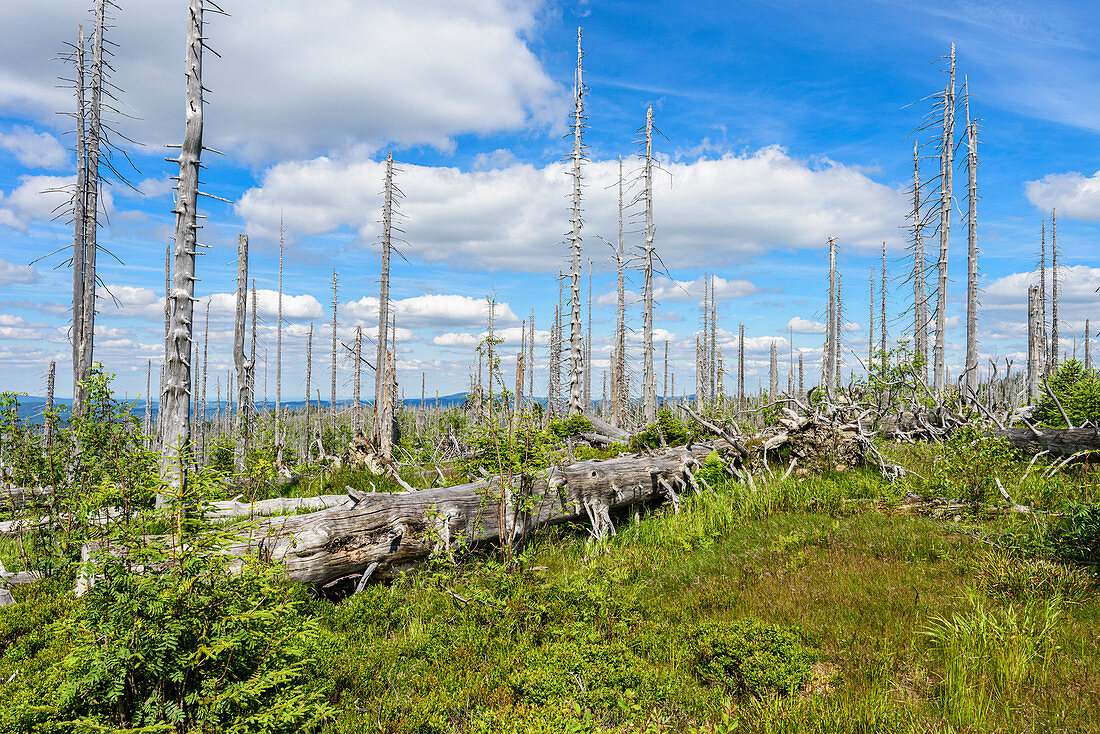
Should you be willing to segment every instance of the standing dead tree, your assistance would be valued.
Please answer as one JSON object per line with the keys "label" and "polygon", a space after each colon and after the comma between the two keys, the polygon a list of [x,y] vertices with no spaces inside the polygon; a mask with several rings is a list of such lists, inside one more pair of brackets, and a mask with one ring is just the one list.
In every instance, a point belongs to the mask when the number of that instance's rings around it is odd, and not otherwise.
{"label": "standing dead tree", "polygon": [[1028,397],[1031,402],[1038,401],[1040,394],[1039,390],[1040,374],[1040,356],[1042,352],[1040,297],[1039,288],[1031,285],[1028,289],[1028,344],[1027,381]]}
{"label": "standing dead tree", "polygon": [[1056,212],[1052,207],[1051,216],[1051,306],[1049,371],[1056,371],[1059,360],[1059,319],[1058,315],[1059,297],[1059,283]]}
{"label": "standing dead tree", "polygon": [[393,386],[388,379],[390,362],[389,358],[390,348],[388,337],[390,295],[390,265],[393,248],[393,238],[395,209],[400,193],[394,182],[394,165],[392,151],[387,156],[384,189],[381,242],[381,267],[379,301],[379,321],[376,344],[374,416],[372,431],[379,445],[391,445],[395,428],[393,414],[386,411],[387,406],[393,407],[392,401],[386,399],[386,395],[393,392]]}
{"label": "standing dead tree", "polygon": [[615,342],[613,353],[612,376],[612,424],[616,427],[622,427],[629,395],[626,389],[626,328],[625,282],[624,278],[625,262],[623,219],[623,170],[622,157],[619,155],[619,173],[617,190],[618,196],[618,237],[616,254],[617,272],[617,308]]}
{"label": "standing dead tree", "polygon": [[283,304],[283,270],[285,239],[284,216],[280,212],[280,223],[278,275],[277,314],[276,332],[277,336],[276,352],[275,405],[275,445],[281,448],[283,441],[281,415],[282,411],[281,390],[282,358]]}
{"label": "standing dead tree", "polygon": [[920,365],[920,377],[926,384],[928,368],[928,324],[926,286],[924,230],[925,223],[922,211],[922,185],[919,168],[920,162],[918,143],[914,140],[913,151],[913,208],[911,212],[913,241],[911,246],[913,265],[911,277],[913,289],[913,346]]}
{"label": "standing dead tree", "polygon": [[968,188],[968,262],[967,293],[965,386],[970,397],[976,399],[978,386],[978,256],[977,233],[977,181],[976,177],[978,157],[977,148],[978,142],[976,121],[970,118],[968,85],[964,83],[966,117]]}
{"label": "standing dead tree", "polygon": [[186,489],[187,474],[181,468],[190,445],[190,402],[188,392],[191,374],[192,331],[197,243],[197,203],[203,130],[202,52],[204,47],[203,24],[204,5],[208,3],[220,12],[210,0],[189,0],[187,30],[185,124],[185,132],[178,159],[179,175],[176,189],[173,284],[171,296],[171,320],[166,357],[162,434],[161,474]]}
{"label": "standing dead tree", "polygon": [[838,367],[837,359],[838,355],[838,320],[839,304],[836,265],[836,238],[832,236],[828,237],[829,254],[829,287],[825,334],[825,352],[823,362],[824,371],[823,378],[824,386],[827,395],[831,396]]}
{"label": "standing dead tree", "polygon": [[886,243],[882,242],[882,249],[881,276],[880,299],[880,353],[882,374],[886,375],[888,367],[887,338],[888,334],[887,327],[887,313],[886,308],[887,302],[886,293],[887,271],[886,248]]}
{"label": "standing dead tree", "polygon": [[575,73],[573,123],[573,146],[571,175],[573,184],[570,244],[570,360],[568,413],[582,412],[583,402],[582,376],[583,366],[581,310],[580,294],[581,246],[581,229],[583,224],[581,204],[582,180],[582,164],[585,160],[583,138],[583,132],[586,125],[584,110],[583,56],[581,43],[582,31],[578,27],[577,38],[577,60]]}
{"label": "standing dead tree", "polygon": [[956,72],[955,47],[952,42],[949,57],[949,81],[944,91],[942,104],[943,120],[943,130],[940,156],[941,160],[940,175],[940,221],[939,225],[940,245],[937,275],[936,337],[934,353],[934,390],[937,395],[942,394],[946,384],[946,319],[949,235],[951,218],[955,111],[955,78]]}
{"label": "standing dead tree", "polygon": [[237,443],[238,449],[235,453],[237,470],[243,471],[248,449],[251,415],[254,399],[250,392],[250,388],[253,383],[251,375],[254,363],[245,355],[245,330],[247,314],[248,278],[248,235],[240,233],[238,244],[238,270],[237,287],[235,295],[234,344],[233,351],[234,361],[237,372],[238,402],[238,429],[240,437]]}
{"label": "standing dead tree", "polygon": [[654,296],[653,291],[654,231],[653,212],[653,154],[652,147],[653,131],[653,116],[652,107],[647,108],[644,143],[643,194],[645,205],[645,235],[643,251],[644,257],[643,318],[643,417],[646,422],[656,421],[656,389],[654,368],[653,341]]}
{"label": "standing dead tree", "polygon": [[337,379],[337,335],[338,313],[338,274],[334,268],[332,280],[332,319],[331,342],[331,370],[330,393],[330,418],[335,429],[336,411]]}

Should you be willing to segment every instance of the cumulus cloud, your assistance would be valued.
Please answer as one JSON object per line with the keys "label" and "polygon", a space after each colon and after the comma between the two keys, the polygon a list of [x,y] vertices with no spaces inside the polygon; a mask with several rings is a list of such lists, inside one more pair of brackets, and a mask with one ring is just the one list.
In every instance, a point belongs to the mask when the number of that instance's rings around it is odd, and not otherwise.
{"label": "cumulus cloud", "polygon": [[[831,233],[853,247],[877,248],[883,239],[899,242],[896,224],[904,218],[904,201],[900,192],[872,180],[857,169],[833,162],[814,164],[793,158],[774,145],[748,154],[667,164],[671,176],[655,178],[656,245],[671,267],[695,267],[727,264],[772,248],[820,248]],[[408,253],[413,257],[480,269],[552,272],[560,265],[564,212],[562,198],[570,186],[565,167],[559,163],[541,167],[516,164],[490,170],[464,171],[451,167],[402,166],[398,181],[406,196],[403,205]],[[277,164],[266,171],[260,185],[244,193],[236,208],[251,233],[274,238],[283,215],[289,235],[298,239],[350,228],[363,245],[377,240],[384,163],[372,160],[326,157]],[[618,161],[593,161],[586,169],[584,245],[598,257],[609,252],[596,235],[612,238],[617,229]],[[721,298],[751,293],[752,283],[736,280],[722,282]],[[666,297],[693,301],[698,295],[676,296],[671,290]]]}
{"label": "cumulus cloud", "polygon": [[[433,338],[431,343],[436,346],[453,347],[476,347],[484,340],[488,332],[477,333],[463,332],[446,332]],[[523,327],[516,326],[495,331],[495,336],[503,340],[497,348],[515,348],[523,345],[525,331]],[[536,347],[546,346],[549,342],[550,332],[535,330]]]}
{"label": "cumulus cloud", "polygon": [[[661,303],[686,302],[702,301],[704,292],[704,277],[700,276],[692,281],[673,280],[664,276],[654,277],[653,290],[655,300]],[[721,300],[737,298],[762,292],[760,288],[749,281],[741,279],[729,280],[716,276],[713,279],[715,298]],[[617,305],[617,292],[610,292],[599,296],[596,305]],[[625,290],[624,295],[628,303],[641,300],[641,294],[632,290]]]}
{"label": "cumulus cloud", "polygon": [[39,278],[39,274],[35,268],[29,265],[24,265],[14,264],[0,256],[0,286],[35,283]]}
{"label": "cumulus cloud", "polygon": [[[391,317],[395,317],[398,324],[412,328],[420,328],[465,326],[475,328],[487,323],[489,307],[487,299],[449,294],[427,294],[420,296],[391,300],[390,309]],[[375,297],[364,297],[356,301],[345,303],[341,308],[348,319],[369,323],[377,322],[379,298]],[[497,302],[495,308],[495,322],[500,325],[516,323],[520,320],[507,303]]]}
{"label": "cumulus cloud", "polygon": [[1048,175],[1038,180],[1025,183],[1025,193],[1029,201],[1044,212],[1056,207],[1059,215],[1073,219],[1093,222],[1100,221],[1100,170],[1089,177],[1077,172]]}
{"label": "cumulus cloud", "polygon": [[[19,185],[6,193],[0,190],[0,223],[24,232],[32,220],[49,221],[60,215],[64,217],[71,200],[71,189],[74,183],[74,176],[24,175],[19,177]],[[100,199],[100,208],[111,216],[114,212],[114,204],[112,192],[109,188],[102,188]]]}
{"label": "cumulus cloud", "polygon": [[825,334],[825,323],[805,319],[796,316],[791,318],[787,324],[787,328],[795,333],[804,334]]}
{"label": "cumulus cloud", "polygon": [[69,154],[54,136],[47,132],[38,132],[27,126],[15,126],[8,132],[0,131],[0,148],[11,152],[21,164],[27,167],[52,169],[64,166],[69,162]]}
{"label": "cumulus cloud", "polygon": [[[204,83],[212,91],[207,112],[207,138],[214,147],[234,150],[255,161],[271,154],[313,155],[336,147],[428,144],[447,149],[456,135],[518,129],[564,119],[563,95],[526,44],[526,37],[535,27],[540,5],[536,0],[474,0],[457,4],[446,0],[421,0],[415,3],[368,3],[346,0],[304,4],[285,0],[236,0],[230,17],[210,16],[206,26],[210,44],[223,58],[210,57],[204,66]],[[123,100],[137,107],[141,120],[125,121],[125,132],[152,145],[178,141],[181,130],[179,56],[184,45],[184,7],[167,13],[163,2],[127,3],[109,34],[118,45],[112,61]],[[81,0],[45,0],[31,6],[0,3],[0,24],[9,32],[0,53],[0,108],[19,111],[52,124],[56,109],[69,109],[71,92],[54,88],[59,67],[47,61],[62,40],[73,36],[73,23],[86,15],[87,4]]]}

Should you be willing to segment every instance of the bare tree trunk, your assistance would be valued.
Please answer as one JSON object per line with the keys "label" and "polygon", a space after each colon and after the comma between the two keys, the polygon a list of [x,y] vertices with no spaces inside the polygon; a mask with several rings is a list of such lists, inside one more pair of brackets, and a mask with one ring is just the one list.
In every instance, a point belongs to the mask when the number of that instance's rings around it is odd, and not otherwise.
{"label": "bare tree trunk", "polygon": [[[80,351],[79,380],[83,381],[88,378],[93,364],[95,311],[96,305],[96,270],[98,222],[98,197],[100,185],[99,169],[100,147],[102,138],[101,121],[101,106],[104,72],[104,34],[106,22],[105,7],[106,0],[96,0],[94,11],[95,26],[92,44],[92,58],[90,94],[85,141],[84,202],[85,210],[83,218],[84,235],[84,257],[81,320],[79,331]],[[81,402],[87,396],[82,393]]]}
{"label": "bare tree trunk", "polygon": [[375,372],[376,381],[375,386],[373,434],[381,443],[382,433],[391,430],[390,426],[382,422],[380,411],[387,386],[386,380],[387,358],[389,351],[388,338],[389,312],[390,261],[392,246],[392,220],[394,196],[393,171],[393,157],[391,151],[387,156],[384,186],[383,218],[378,330],[377,334]]}
{"label": "bare tree trunk", "polygon": [[945,360],[946,340],[946,323],[948,250],[952,199],[955,89],[955,47],[952,43],[950,54],[950,81],[944,92],[944,110],[943,135],[941,153],[941,187],[940,250],[938,263],[936,333],[934,375],[934,389],[937,396],[944,391],[946,379],[946,364]]}
{"label": "bare tree trunk", "polygon": [[647,111],[645,133],[644,191],[645,207],[644,281],[643,300],[643,343],[644,357],[643,380],[643,417],[646,422],[656,421],[656,396],[653,357],[653,319],[654,315],[653,276],[654,234],[652,184],[652,141],[653,119],[652,106]]}
{"label": "bare tree trunk", "polygon": [[202,55],[203,43],[203,0],[189,0],[187,35],[186,84],[186,128],[179,159],[179,181],[177,186],[173,285],[171,303],[170,349],[166,355],[166,375],[161,474],[186,490],[186,472],[179,469],[190,446],[190,403],[187,392],[190,382],[196,246],[196,214],[203,125]]}
{"label": "bare tree trunk", "polygon": [[[311,321],[307,335],[306,371],[305,394],[305,414],[304,449],[302,452],[303,459],[308,460],[311,431],[311,409],[310,411],[311,391],[312,353],[312,345],[314,325]],[[318,408],[320,407],[318,400]]]}
{"label": "bare tree trunk", "polygon": [[838,336],[837,332],[838,320],[837,316],[838,308],[838,297],[836,273],[836,238],[831,236],[828,238],[829,254],[829,299],[827,309],[825,375],[825,386],[826,394],[831,397],[837,369],[837,348]]}
{"label": "bare tree trunk", "polygon": [[571,285],[570,314],[571,319],[569,396],[568,413],[581,413],[583,399],[581,379],[582,379],[583,359],[581,346],[582,334],[580,296],[581,244],[582,213],[581,206],[583,147],[582,136],[585,125],[583,101],[584,93],[581,40],[581,28],[577,30],[577,62],[575,76],[573,123],[573,134],[574,144],[571,175],[573,180],[570,278]]}
{"label": "bare tree trunk", "polygon": [[800,395],[805,393],[803,362],[803,354],[800,352],[798,356],[798,390]]}
{"label": "bare tree trunk", "polygon": [[743,412],[745,408],[745,384],[744,380],[745,376],[744,361],[744,325],[739,323],[738,348],[738,374],[737,385],[738,409]]}
{"label": "bare tree trunk", "polygon": [[[356,326],[355,338],[353,384],[353,401],[356,429],[360,428],[361,396],[362,330],[361,326]],[[379,410],[381,403],[377,401],[373,406],[376,421],[379,421]],[[389,327],[383,327],[382,331],[387,331]]]}
{"label": "bare tree trunk", "polygon": [[882,243],[882,267],[881,276],[880,299],[881,304],[880,313],[880,342],[881,366],[883,375],[885,375],[888,367],[887,340],[886,286],[887,276],[886,251],[886,242]]}
{"label": "bare tree trunk", "polygon": [[709,342],[710,387],[709,394],[712,401],[721,394],[718,386],[718,365],[717,354],[718,350],[717,343],[717,306],[714,275],[712,272],[710,280],[710,292],[711,296]]}
{"label": "bare tree trunk", "polygon": [[151,410],[151,359],[147,359],[147,383],[145,397],[145,405],[143,425],[143,431],[146,436],[150,435],[152,431]]}
{"label": "bare tree trunk", "polygon": [[616,254],[617,266],[617,313],[614,361],[612,368],[613,413],[612,422],[616,427],[622,427],[629,396],[626,391],[625,309],[625,283],[624,278],[625,256],[623,226],[623,168],[621,154],[619,160],[618,201],[618,246]]}
{"label": "bare tree trunk", "polygon": [[1057,369],[1060,357],[1059,352],[1059,320],[1058,316],[1059,292],[1058,252],[1056,234],[1056,211],[1052,208],[1051,218],[1052,226],[1051,251],[1051,289],[1052,293],[1051,308],[1050,339],[1050,368],[1052,372]]}
{"label": "bare tree trunk", "polygon": [[777,364],[777,351],[775,342],[773,341],[770,346],[769,392],[769,400],[775,400],[779,393],[778,369]]}
{"label": "bare tree trunk", "polygon": [[337,383],[337,329],[338,307],[338,288],[337,273],[335,268],[333,272],[332,290],[333,294],[332,307],[331,371],[330,415],[334,428],[335,426]]}
{"label": "bare tree trunk", "polygon": [[927,383],[928,359],[928,323],[925,287],[926,283],[925,264],[925,248],[923,236],[924,223],[921,208],[921,182],[919,170],[919,158],[918,143],[914,141],[913,154],[914,158],[913,199],[913,270],[912,274],[914,294],[914,352],[921,362],[920,374],[923,381]]}
{"label": "bare tree trunk", "polygon": [[253,364],[245,355],[245,334],[247,318],[249,242],[247,234],[240,234],[238,242],[238,273],[235,300],[234,340],[233,352],[237,376],[238,397],[237,402],[238,428],[240,439],[237,444],[235,465],[238,471],[244,471],[248,449],[250,426],[249,406],[253,404],[253,400],[249,393],[249,388],[252,383],[249,374]]}
{"label": "bare tree trunk", "polygon": [[1047,297],[1046,266],[1045,217],[1041,224],[1040,271],[1040,296],[1041,332],[1040,336],[1041,344],[1041,354],[1040,371],[1045,375],[1048,371],[1047,324],[1047,305],[1048,301]]}
{"label": "bare tree trunk", "polygon": [[967,89],[966,109],[968,150],[967,157],[968,181],[968,267],[967,290],[967,332],[965,385],[970,396],[976,396],[979,381],[978,376],[978,272],[977,221],[977,183],[976,179],[977,161],[977,123],[970,118],[969,107],[969,94]]}
{"label": "bare tree trunk", "polygon": [[1039,356],[1041,352],[1041,327],[1040,322],[1041,318],[1038,287],[1030,286],[1028,290],[1028,343],[1027,384],[1029,401],[1033,403],[1039,399],[1040,395],[1039,388],[1040,372]]}
{"label": "bare tree trunk", "polygon": [[528,381],[528,394],[533,404],[535,399],[534,392],[534,373],[535,369],[534,354],[535,327],[534,323],[534,310],[532,307],[528,328],[529,332],[528,337],[528,346],[527,351],[528,357],[527,361]]}
{"label": "bare tree trunk", "polygon": [[869,379],[873,376],[874,370],[874,327],[875,319],[874,315],[875,305],[875,275],[874,266],[871,266],[870,273],[869,290],[870,298],[868,340],[868,357],[866,367]]}
{"label": "bare tree trunk", "polygon": [[280,217],[280,228],[278,274],[277,329],[276,369],[275,402],[275,442],[277,446],[281,447],[283,443],[281,416],[282,412],[281,389],[282,353],[283,307],[283,270],[284,248],[284,220],[281,212]]}
{"label": "bare tree trunk", "polygon": [[85,136],[86,130],[86,111],[84,94],[85,64],[85,45],[82,25],[78,31],[78,38],[75,55],[76,129],[76,150],[77,160],[76,183],[73,200],[74,232],[74,244],[72,261],[73,275],[73,301],[71,338],[72,344],[72,367],[73,389],[72,416],[82,414],[85,398],[85,392],[81,383],[87,378],[83,360],[83,342],[82,338],[86,250],[87,246],[85,222],[87,189],[86,184],[87,153]]}
{"label": "bare tree trunk", "polygon": [[1084,352],[1085,368],[1091,368],[1091,363],[1090,342],[1091,338],[1090,325],[1090,320],[1086,318],[1084,337]]}
{"label": "bare tree trunk", "polygon": [[204,465],[206,460],[206,436],[207,432],[205,424],[207,405],[207,381],[209,366],[208,358],[209,350],[209,321],[211,302],[208,298],[206,305],[204,325],[204,336],[202,365],[201,393],[200,430],[200,455],[203,459]]}
{"label": "bare tree trunk", "polygon": [[[55,406],[55,394],[56,360],[51,360],[48,368],[46,398],[46,414],[44,419],[46,435],[45,440],[47,453],[51,452],[53,447],[53,438],[55,426],[55,420],[53,413]],[[147,396],[148,392],[149,373],[147,371]]]}

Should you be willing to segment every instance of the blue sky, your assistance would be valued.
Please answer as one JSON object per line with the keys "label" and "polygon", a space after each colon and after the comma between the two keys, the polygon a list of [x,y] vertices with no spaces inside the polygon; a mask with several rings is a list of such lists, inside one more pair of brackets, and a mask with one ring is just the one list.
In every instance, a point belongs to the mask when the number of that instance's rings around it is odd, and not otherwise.
{"label": "blue sky", "polygon": [[[518,349],[519,326],[533,310],[540,339],[536,390],[545,395],[546,334],[557,294],[556,272],[565,265],[570,181],[563,166],[578,25],[584,29],[589,151],[583,255],[594,266],[594,394],[599,397],[614,317],[609,241],[616,237],[615,183],[621,154],[628,177],[637,174],[638,130],[650,105],[662,134],[654,145],[664,168],[655,191],[656,244],[672,279],[659,281],[658,342],[668,341],[678,389],[692,385],[701,274],[711,271],[719,280],[720,339],[731,363],[738,322],[746,324],[749,385],[766,376],[769,343],[803,352],[810,375],[817,375],[826,287],[826,237],[838,237],[851,350],[867,353],[867,276],[887,241],[891,341],[910,329],[904,230],[913,138],[946,80],[939,59],[956,42],[960,78],[970,82],[972,114],[981,120],[979,238],[982,249],[982,354],[1024,361],[1026,287],[1036,263],[1040,222],[1055,205],[1064,264],[1062,334],[1080,334],[1095,305],[1100,268],[1092,246],[1100,219],[1100,38],[1100,11],[1090,3],[783,0],[684,4],[652,2],[331,2],[302,11],[288,1],[241,0],[226,5],[232,17],[209,16],[207,32],[222,58],[206,57],[206,142],[228,156],[207,155],[205,189],[236,203],[209,202],[198,296],[211,303],[210,382],[231,368],[231,300],[237,232],[249,233],[274,395],[274,294],[280,217],[286,224],[283,395],[303,395],[305,332],[314,323],[314,380],[327,398],[332,269],[340,271],[340,333],[375,324],[383,160],[390,149],[400,165],[407,261],[395,261],[392,288],[398,322],[399,378],[412,398],[425,371],[430,394],[463,390],[485,320],[485,298],[494,293],[508,353]],[[66,303],[71,280],[57,255],[29,262],[72,241],[68,224],[50,219],[65,197],[40,192],[70,182],[74,165],[66,128],[69,93],[55,84],[66,69],[53,58],[88,17],[84,0],[46,0],[0,7],[12,40],[0,53],[0,388],[41,394],[48,360],[57,359],[59,394],[70,393]],[[96,351],[131,397],[144,391],[146,362],[162,360],[163,258],[172,227],[170,170],[162,146],[182,136],[183,0],[130,1],[116,13],[113,63],[125,106],[139,119],[119,119],[118,129],[145,146],[124,145],[139,169],[130,176],[142,193],[112,185],[104,199],[109,221],[99,238],[124,264],[100,257],[100,273],[121,304],[101,300]],[[966,239],[958,210],[951,234],[948,361],[954,374],[962,360]],[[956,172],[958,208],[965,209],[964,168]],[[341,361],[341,394],[350,396],[349,363]],[[632,303],[627,318],[640,333],[640,305]],[[639,244],[638,226],[630,226],[626,242]]]}

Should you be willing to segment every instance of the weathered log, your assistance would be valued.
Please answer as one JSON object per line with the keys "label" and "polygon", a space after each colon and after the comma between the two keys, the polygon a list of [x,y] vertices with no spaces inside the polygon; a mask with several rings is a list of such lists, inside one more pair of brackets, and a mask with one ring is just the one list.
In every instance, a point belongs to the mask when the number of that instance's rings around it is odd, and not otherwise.
{"label": "weathered log", "polygon": [[1026,427],[1010,427],[1006,429],[993,429],[992,435],[1006,438],[1010,444],[1025,451],[1036,453],[1047,450],[1052,456],[1069,457],[1083,452],[1100,451],[1100,431],[1095,427],[1060,429],[1033,429]]}
{"label": "weathered log", "polygon": [[494,479],[429,490],[387,494],[368,494],[314,513],[257,520],[247,540],[229,549],[237,557],[259,551],[261,557],[285,564],[289,580],[318,585],[352,574],[358,574],[377,563],[372,578],[388,578],[425,560],[435,550],[450,551],[455,545],[481,541],[514,542],[536,528],[567,522],[589,522],[597,539],[614,531],[610,512],[670,496],[663,483],[682,491],[691,486],[690,477],[710,448],[699,445],[646,456],[626,456],[603,461],[587,461],[551,469],[545,478],[527,478],[514,487],[503,487]]}

